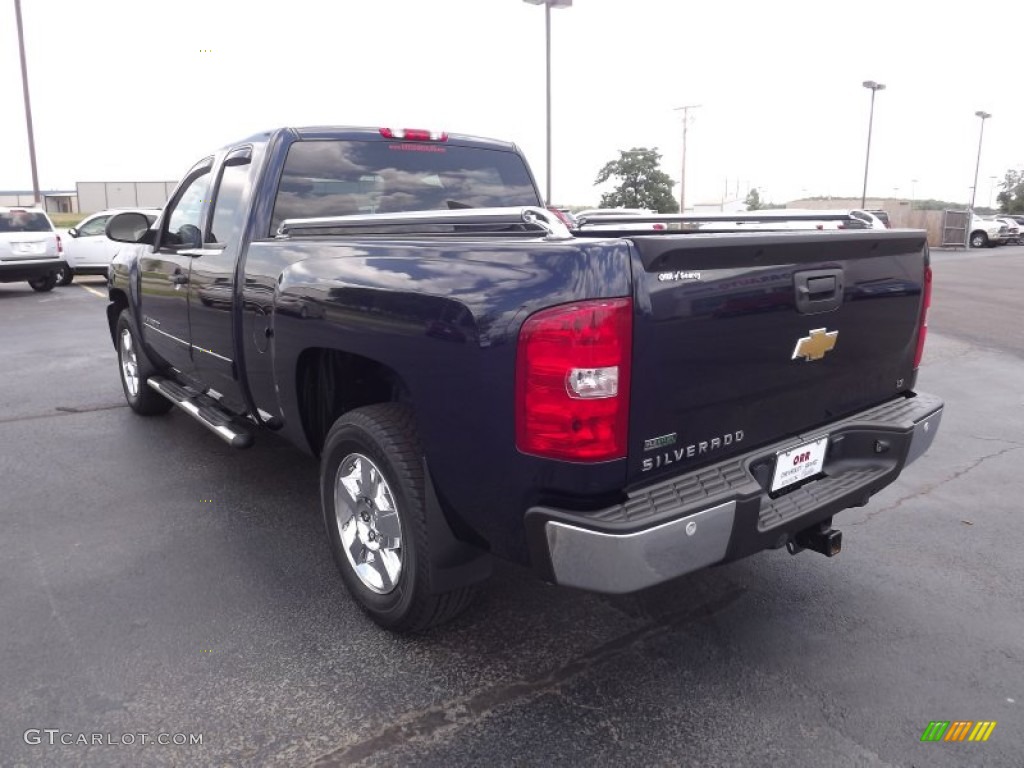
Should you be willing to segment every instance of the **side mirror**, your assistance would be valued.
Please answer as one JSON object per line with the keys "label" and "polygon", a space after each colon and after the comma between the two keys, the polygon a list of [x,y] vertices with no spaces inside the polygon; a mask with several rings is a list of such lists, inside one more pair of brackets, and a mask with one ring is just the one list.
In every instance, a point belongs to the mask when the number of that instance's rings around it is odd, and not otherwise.
{"label": "side mirror", "polygon": [[105,228],[105,233],[108,238],[117,242],[141,244],[152,244],[155,236],[150,229],[149,221],[145,215],[137,212],[124,212],[112,216],[108,221]]}
{"label": "side mirror", "polygon": [[68,235],[73,238],[77,238],[79,235],[78,229],[73,227],[69,229],[68,228],[67,233]]}

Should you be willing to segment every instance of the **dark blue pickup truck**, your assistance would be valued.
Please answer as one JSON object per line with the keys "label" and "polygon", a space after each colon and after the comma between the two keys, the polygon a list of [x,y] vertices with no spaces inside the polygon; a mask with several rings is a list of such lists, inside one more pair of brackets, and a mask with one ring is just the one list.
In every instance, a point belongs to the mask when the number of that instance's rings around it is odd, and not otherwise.
{"label": "dark blue pickup truck", "polygon": [[913,391],[926,333],[931,276],[924,232],[870,229],[846,214],[800,214],[801,223],[829,220],[828,231],[795,229],[785,213],[749,215],[757,231],[715,226],[714,217],[663,217],[666,226],[637,232],[636,216],[570,228],[544,208],[527,163],[511,143],[411,129],[285,128],[232,143],[191,167],[155,224],[136,213],[119,213],[108,222],[107,235],[126,244],[110,268],[108,319],[127,401],[140,415],[162,414],[177,406],[236,448],[247,447],[258,431],[275,431],[320,460],[322,512],[330,545],[348,591],[380,625],[398,631],[422,630],[461,612],[497,557],[527,565],[549,582],[607,593],[630,592],[772,547],[836,554],[842,541],[831,520],[843,509],[864,504],[928,448],[940,424],[942,401]]}

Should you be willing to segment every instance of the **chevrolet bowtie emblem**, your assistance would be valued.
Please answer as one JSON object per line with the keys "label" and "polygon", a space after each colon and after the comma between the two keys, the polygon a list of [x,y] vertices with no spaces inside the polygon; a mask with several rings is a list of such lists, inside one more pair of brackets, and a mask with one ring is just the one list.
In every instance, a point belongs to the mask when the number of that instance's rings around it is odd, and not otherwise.
{"label": "chevrolet bowtie emblem", "polygon": [[815,361],[821,359],[836,346],[838,335],[838,331],[827,332],[825,328],[821,328],[809,331],[809,336],[799,339],[794,349],[791,359],[803,358],[807,361]]}

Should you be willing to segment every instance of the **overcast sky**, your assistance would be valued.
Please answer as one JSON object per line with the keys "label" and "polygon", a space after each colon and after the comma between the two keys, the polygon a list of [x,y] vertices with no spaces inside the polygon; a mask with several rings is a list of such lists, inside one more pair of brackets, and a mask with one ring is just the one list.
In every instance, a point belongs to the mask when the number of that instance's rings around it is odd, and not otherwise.
{"label": "overcast sky", "polygon": [[[687,202],[712,202],[755,185],[776,202],[813,194],[860,196],[871,93],[860,84],[871,78],[888,86],[877,95],[868,195],[902,196],[933,197],[966,202],[973,179],[981,108],[994,115],[986,122],[977,204],[987,205],[993,176],[1024,165],[1024,9],[1019,2],[976,1],[967,6],[907,0],[844,2],[685,2],[681,0],[575,0],[573,8],[552,11],[553,197],[557,204],[596,205],[601,190],[592,185],[601,165],[632,146],[658,147],[671,178],[680,179],[682,122],[677,106],[700,103],[689,128]],[[272,3],[255,0],[22,0],[40,183],[44,189],[73,189],[77,180],[177,180],[193,162],[221,145],[281,125],[335,124],[434,128],[516,141],[526,153],[542,190],[545,183],[544,9],[518,0],[291,0]],[[0,189],[31,189],[13,0],[0,2]]]}

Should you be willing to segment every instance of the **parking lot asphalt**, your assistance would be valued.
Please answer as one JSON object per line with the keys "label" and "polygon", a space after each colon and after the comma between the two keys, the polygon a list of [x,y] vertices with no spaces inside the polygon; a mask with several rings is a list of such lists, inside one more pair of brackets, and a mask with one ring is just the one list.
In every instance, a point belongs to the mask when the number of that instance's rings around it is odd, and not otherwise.
{"label": "parking lot asphalt", "polygon": [[[0,288],[0,765],[410,765],[1021,766],[1024,762],[1024,472],[1024,335],[1021,331],[1024,248],[1004,249],[934,253],[935,299],[919,389],[939,394],[947,406],[939,436],[929,453],[866,507],[839,514],[845,549],[838,558],[771,551],[631,596],[611,598],[548,586],[516,567],[499,565],[476,605],[454,623],[422,637],[394,637],[374,627],[347,598],[321,532],[315,462],[269,434],[248,451],[234,451],[179,412],[143,420],[124,406],[98,280],[37,294],[21,283]],[[998,721],[986,743],[921,743],[922,731],[933,720]],[[202,734],[202,745],[141,744],[143,734]],[[103,743],[60,745],[65,740],[101,733]]]}

